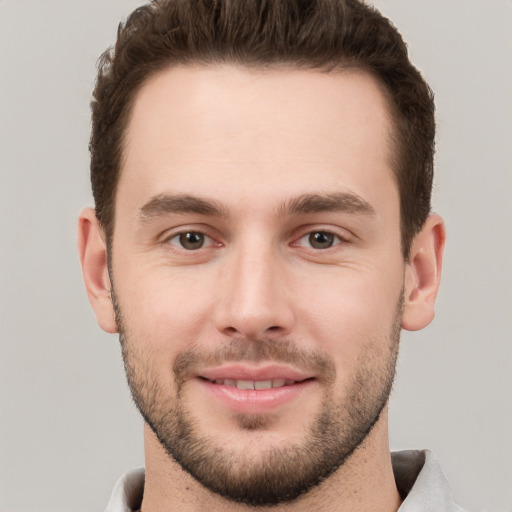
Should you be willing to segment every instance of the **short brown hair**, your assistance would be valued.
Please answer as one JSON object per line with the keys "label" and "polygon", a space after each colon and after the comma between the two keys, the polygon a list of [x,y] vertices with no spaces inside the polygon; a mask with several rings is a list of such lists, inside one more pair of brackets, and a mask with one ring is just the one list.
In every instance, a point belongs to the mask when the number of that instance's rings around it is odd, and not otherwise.
{"label": "short brown hair", "polygon": [[433,94],[419,72],[409,61],[406,45],[395,27],[375,9],[358,0],[156,0],[135,10],[119,27],[116,45],[101,55],[92,104],[91,165],[91,179],[97,216],[109,239],[113,233],[115,194],[122,162],[124,135],[135,96],[141,86],[150,76],[172,65],[194,63],[208,64],[229,62],[250,66],[289,65],[326,72],[347,67],[360,69],[372,75],[384,88],[390,100],[395,128],[393,139],[395,144],[394,170],[398,183],[400,199],[402,252],[407,260],[411,241],[430,213],[435,129]]}

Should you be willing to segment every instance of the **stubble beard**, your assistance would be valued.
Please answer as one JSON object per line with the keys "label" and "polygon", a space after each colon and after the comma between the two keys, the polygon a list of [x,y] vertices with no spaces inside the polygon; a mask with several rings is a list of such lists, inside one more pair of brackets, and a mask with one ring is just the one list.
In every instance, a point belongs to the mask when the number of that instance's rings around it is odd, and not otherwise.
{"label": "stubble beard", "polygon": [[[270,506],[294,501],[324,481],[346,462],[367,437],[378,420],[389,399],[394,379],[399,342],[403,300],[401,295],[389,335],[384,340],[369,342],[360,359],[355,377],[341,400],[337,400],[334,390],[335,372],[333,363],[327,355],[319,352],[306,354],[289,341],[276,341],[271,339],[236,341],[209,355],[188,351],[178,355],[173,368],[177,392],[173,398],[153,377],[151,369],[138,342],[127,335],[117,298],[113,295],[127,379],[133,399],[139,411],[169,456],[205,488],[231,501],[251,506]],[[312,420],[302,443],[262,448],[258,459],[230,446],[222,439],[210,437],[203,433],[191,410],[187,406],[186,395],[183,391],[188,370],[196,364],[218,362],[227,360],[272,361],[297,364],[298,368],[315,366],[317,374],[323,375],[324,395],[319,414]],[[239,415],[237,419],[240,430],[253,431],[257,437],[263,435],[270,419],[265,415]]]}

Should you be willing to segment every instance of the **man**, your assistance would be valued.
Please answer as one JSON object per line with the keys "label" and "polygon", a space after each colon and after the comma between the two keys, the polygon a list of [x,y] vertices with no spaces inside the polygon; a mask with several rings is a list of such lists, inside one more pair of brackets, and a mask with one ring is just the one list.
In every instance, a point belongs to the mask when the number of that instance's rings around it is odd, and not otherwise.
{"label": "man", "polygon": [[220,510],[410,511],[457,510],[434,456],[427,452],[389,453],[386,408],[393,381],[401,328],[415,331],[431,323],[439,283],[445,235],[442,218],[430,213],[435,122],[432,94],[417,70],[410,64],[404,43],[394,27],[375,10],[355,0],[248,2],[158,1],[136,10],[119,30],[115,48],[103,54],[92,106],[91,177],[96,206],[80,213],[79,246],[86,287],[100,326],[107,332],[119,332],[128,382],[135,402],[145,421],[145,470],[131,471],[117,484],[107,511]]}

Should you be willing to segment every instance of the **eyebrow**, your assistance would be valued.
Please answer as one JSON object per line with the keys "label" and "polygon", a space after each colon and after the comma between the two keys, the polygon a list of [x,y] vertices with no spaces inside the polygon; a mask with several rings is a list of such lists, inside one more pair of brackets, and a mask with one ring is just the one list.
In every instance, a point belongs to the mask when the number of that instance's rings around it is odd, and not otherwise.
{"label": "eyebrow", "polygon": [[[340,212],[356,214],[364,214],[375,215],[375,210],[369,203],[356,194],[344,192],[323,194],[303,194],[284,203],[278,210],[281,215],[290,215],[311,214],[325,212]],[[206,216],[221,217],[227,217],[228,213],[226,208],[218,201],[185,194],[161,194],[150,199],[139,211],[139,219],[143,222],[169,214],[183,214],[192,213]]]}
{"label": "eyebrow", "polygon": [[162,194],[152,198],[139,210],[139,219],[142,221],[148,221],[153,218],[162,216],[168,214],[182,214],[193,213],[207,216],[226,217],[227,213],[224,207],[218,202],[213,200],[205,199],[196,196],[177,194]]}
{"label": "eyebrow", "polygon": [[304,194],[285,203],[282,209],[283,213],[292,215],[305,214],[309,214],[325,212],[341,212],[355,214],[375,215],[375,209],[365,200],[356,194],[344,192],[335,192],[337,193],[317,194]]}

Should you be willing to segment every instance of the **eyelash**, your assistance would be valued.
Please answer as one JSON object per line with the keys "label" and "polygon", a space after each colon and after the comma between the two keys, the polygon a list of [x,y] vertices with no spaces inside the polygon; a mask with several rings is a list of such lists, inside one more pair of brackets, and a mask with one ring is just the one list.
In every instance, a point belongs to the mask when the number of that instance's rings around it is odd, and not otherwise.
{"label": "eyelash", "polygon": [[[178,232],[165,239],[164,243],[172,246],[179,250],[184,250],[188,252],[194,252],[200,249],[206,249],[212,247],[220,247],[222,244],[204,232],[205,231],[191,229]],[[320,251],[326,251],[342,244],[350,242],[346,238],[326,229],[315,229],[307,232],[290,244],[293,247],[301,247],[307,250]],[[320,244],[324,243],[328,247],[313,247],[314,242]],[[190,243],[191,247],[186,247],[185,243]],[[193,247],[194,243],[199,246]],[[201,239],[197,240],[198,236]]]}
{"label": "eyelash", "polygon": [[[333,232],[328,230],[316,229],[306,233],[297,240],[298,241],[293,244],[298,246],[320,251],[324,251],[332,248],[344,243],[348,242],[348,240]],[[314,242],[321,244],[325,242],[330,245],[327,247],[313,247]],[[301,242],[307,240],[308,246],[304,246]],[[316,236],[316,235],[321,235],[315,238],[312,238]]]}
{"label": "eyelash", "polygon": [[[221,244],[215,241],[213,238],[202,231],[198,230],[184,230],[166,238],[165,243],[171,245],[178,247],[178,250],[183,250],[191,252],[207,247],[216,246],[220,246]],[[199,247],[195,248],[188,248],[183,245],[186,241],[185,237],[190,236],[198,236],[203,237],[203,243],[201,243]],[[192,245],[194,242],[193,240],[189,240]],[[173,240],[176,240],[176,243],[173,243]]]}

